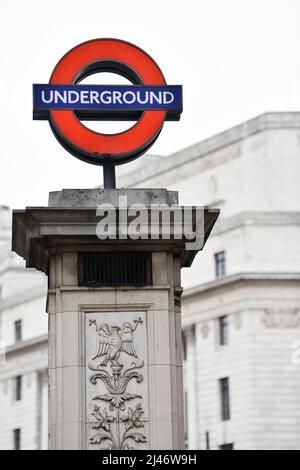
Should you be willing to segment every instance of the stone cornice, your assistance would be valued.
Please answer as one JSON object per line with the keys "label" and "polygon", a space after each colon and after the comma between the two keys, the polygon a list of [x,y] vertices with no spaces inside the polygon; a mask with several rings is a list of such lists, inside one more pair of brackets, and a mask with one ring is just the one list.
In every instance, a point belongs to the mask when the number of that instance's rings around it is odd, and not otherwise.
{"label": "stone cornice", "polygon": [[[95,207],[87,208],[53,208],[49,207],[41,208],[27,208],[23,210],[13,211],[13,244],[12,249],[26,260],[26,266],[35,268],[47,274],[49,269],[49,256],[62,251],[62,246],[72,247],[75,252],[81,251],[88,246],[91,251],[99,249],[99,241],[96,228],[99,221]],[[185,232],[180,239],[175,236],[174,221],[171,222],[169,239],[163,238],[163,226],[162,219],[158,218],[156,225],[151,227],[158,235],[162,245],[161,250],[170,250],[179,258],[182,267],[190,266],[197,252],[204,246],[219,215],[219,210],[203,207],[204,223],[204,242],[200,248],[186,249],[187,236]],[[117,245],[122,250],[122,243],[127,249],[135,249],[137,243],[146,251],[159,250],[158,243],[150,236],[144,239],[132,240],[128,234],[126,239],[121,238],[119,232],[115,239],[106,239],[101,241],[102,250],[104,245],[108,249],[115,250]],[[191,214],[191,226],[196,227],[196,207],[192,207]],[[129,224],[134,217],[130,215],[125,223]],[[117,206],[116,211],[117,221],[120,210]],[[145,227],[148,235],[148,221]],[[169,211],[168,207],[160,211]],[[152,188],[152,192],[160,191]]]}
{"label": "stone cornice", "polygon": [[11,296],[7,298],[2,299],[0,302],[0,312],[31,301],[40,298],[44,297],[46,300],[47,291],[46,287],[42,286],[38,286],[35,288],[29,289],[24,292],[20,293],[18,293],[14,296]]}
{"label": "stone cornice", "polygon": [[222,233],[226,232],[239,227],[252,226],[275,226],[300,225],[300,212],[288,211],[290,212],[274,211],[246,211],[231,216],[220,218],[217,223],[211,235],[211,236],[215,236]]}
{"label": "stone cornice", "polygon": [[159,162],[156,160],[143,167],[143,172],[131,173],[120,177],[120,184],[131,187],[141,184],[149,179],[165,173],[176,168],[178,172],[181,166],[196,159],[205,157],[219,150],[236,143],[254,134],[268,130],[283,129],[300,129],[300,112],[269,112],[256,117],[237,126],[231,128],[214,136],[160,159]]}
{"label": "stone cornice", "polygon": [[1,270],[0,271],[0,276],[2,276],[8,272],[24,272],[24,267],[22,266],[14,266],[8,265],[8,266]]}
{"label": "stone cornice", "polygon": [[7,347],[6,351],[6,355],[8,356],[14,354],[21,354],[32,348],[39,347],[43,345],[46,346],[48,345],[48,335],[46,334],[42,335],[25,340],[14,344]]}
{"label": "stone cornice", "polygon": [[216,290],[226,288],[230,286],[231,287],[236,284],[250,282],[295,282],[300,284],[300,273],[286,273],[282,272],[274,273],[252,273],[239,273],[222,278],[211,281],[189,289],[184,290],[183,295],[183,299],[188,299],[196,295],[206,294],[208,292],[212,290]]}

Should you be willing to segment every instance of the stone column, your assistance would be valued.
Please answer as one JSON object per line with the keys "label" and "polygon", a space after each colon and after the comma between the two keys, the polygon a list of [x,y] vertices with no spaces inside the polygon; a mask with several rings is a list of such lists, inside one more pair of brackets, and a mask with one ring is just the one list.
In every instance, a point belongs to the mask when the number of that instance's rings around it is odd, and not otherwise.
{"label": "stone column", "polygon": [[37,443],[37,448],[40,450],[46,450],[48,447],[48,421],[47,417],[48,403],[48,369],[43,369],[38,371],[37,372],[37,410],[38,414],[37,423],[36,437]]}
{"label": "stone column", "polygon": [[184,332],[186,344],[186,382],[185,386],[187,393],[187,413],[188,435],[188,447],[193,450],[198,449],[198,416],[197,393],[197,382],[196,339],[195,325],[190,325],[184,329]]}
{"label": "stone column", "polygon": [[[177,193],[160,190],[66,190],[50,195],[49,208],[28,208],[24,211],[15,211],[13,219],[13,249],[26,259],[27,265],[43,271],[49,276],[47,309],[49,316],[49,358],[50,388],[49,417],[50,449],[184,449],[181,335],[181,317],[180,300],[181,296],[180,269],[191,264],[196,251],[185,251],[185,239],[133,239],[99,240],[96,235],[97,216],[96,206],[103,203],[116,205],[116,199],[121,195],[128,197],[128,204],[143,203],[149,207],[152,203],[170,205],[177,202]],[[205,210],[205,229],[207,237],[218,215],[217,211]],[[130,269],[142,276],[139,283],[119,282],[121,278],[130,282]],[[102,275],[102,282],[96,282]],[[120,279],[114,285],[113,279]]]}

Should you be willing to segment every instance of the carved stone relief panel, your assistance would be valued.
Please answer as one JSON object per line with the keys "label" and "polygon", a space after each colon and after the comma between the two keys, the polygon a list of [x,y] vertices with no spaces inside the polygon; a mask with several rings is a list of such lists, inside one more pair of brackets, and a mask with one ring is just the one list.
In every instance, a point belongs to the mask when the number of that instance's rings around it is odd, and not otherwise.
{"label": "carved stone relief panel", "polygon": [[299,310],[291,308],[289,309],[266,309],[263,316],[262,320],[266,327],[273,328],[296,328],[300,326],[300,319]]}
{"label": "carved stone relief panel", "polygon": [[86,314],[86,389],[87,407],[86,411],[87,429],[87,448],[98,450],[124,450],[149,448],[148,369],[147,346],[147,321],[145,312],[97,312]]}
{"label": "carved stone relief panel", "polygon": [[204,321],[201,325],[201,333],[203,338],[207,338],[209,334],[210,328],[209,323],[208,321]]}
{"label": "carved stone relief panel", "polygon": [[242,327],[243,318],[242,317],[242,313],[240,312],[238,312],[233,315],[233,316],[234,323],[236,330],[240,330]]}

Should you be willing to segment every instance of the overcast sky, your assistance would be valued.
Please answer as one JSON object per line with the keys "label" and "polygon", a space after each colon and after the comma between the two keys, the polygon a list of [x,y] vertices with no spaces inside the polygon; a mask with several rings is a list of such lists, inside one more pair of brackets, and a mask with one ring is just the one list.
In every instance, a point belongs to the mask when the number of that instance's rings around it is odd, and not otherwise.
{"label": "overcast sky", "polygon": [[181,122],[166,122],[163,132],[150,151],[155,154],[166,155],[267,111],[300,111],[300,0],[294,0],[83,0],[53,0],[46,2],[35,0],[1,2],[0,13],[0,105],[1,160],[0,171],[0,204],[6,204],[14,208],[22,208],[29,205],[46,205],[49,191],[65,188],[92,187],[101,182],[101,168],[81,162],[67,153],[54,138],[47,121],[32,121],[32,83],[47,83],[55,64],[69,49],[86,40],[104,37],[115,37],[133,42],[149,53],[160,66],[169,84],[182,84],[184,93],[184,109]]}

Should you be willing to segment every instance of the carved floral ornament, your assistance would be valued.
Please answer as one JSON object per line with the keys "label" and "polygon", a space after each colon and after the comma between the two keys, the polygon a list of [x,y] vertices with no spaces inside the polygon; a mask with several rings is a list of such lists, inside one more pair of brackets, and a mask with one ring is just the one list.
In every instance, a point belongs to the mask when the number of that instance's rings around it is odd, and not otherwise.
{"label": "carved floral ornament", "polygon": [[[89,440],[90,444],[102,450],[130,450],[139,444],[148,441],[144,431],[144,424],[142,420],[144,412],[141,402],[144,398],[138,393],[129,393],[127,389],[128,383],[134,379],[138,385],[145,379],[141,372],[144,366],[144,361],[138,358],[134,343],[134,333],[143,322],[141,318],[134,320],[134,326],[129,322],[124,322],[122,326],[109,325],[105,323],[97,324],[96,320],[89,320],[89,327],[95,326],[97,337],[96,351],[87,367],[94,372],[90,377],[90,383],[96,386],[100,380],[105,386],[107,393],[97,395],[92,399],[101,403],[93,406],[92,416],[96,421],[90,426],[95,432]],[[136,361],[132,362],[130,367],[124,368],[122,361],[124,354],[135,357]],[[96,365],[94,361],[103,356],[103,361]],[[133,406],[128,405],[129,400],[134,402]],[[103,406],[101,402],[106,402],[108,406]]]}
{"label": "carved floral ornament", "polygon": [[234,323],[236,330],[240,330],[242,327],[242,319],[243,321],[242,313],[240,312],[236,312],[238,313],[235,313],[233,317],[234,321]]}
{"label": "carved floral ornament", "polygon": [[203,338],[207,338],[209,334],[210,329],[209,324],[209,322],[208,321],[204,321],[203,323],[202,321],[201,328],[201,333]]}
{"label": "carved floral ornament", "polygon": [[273,328],[296,328],[300,326],[300,310],[295,308],[288,309],[266,309],[263,316],[262,320],[266,327]]}

